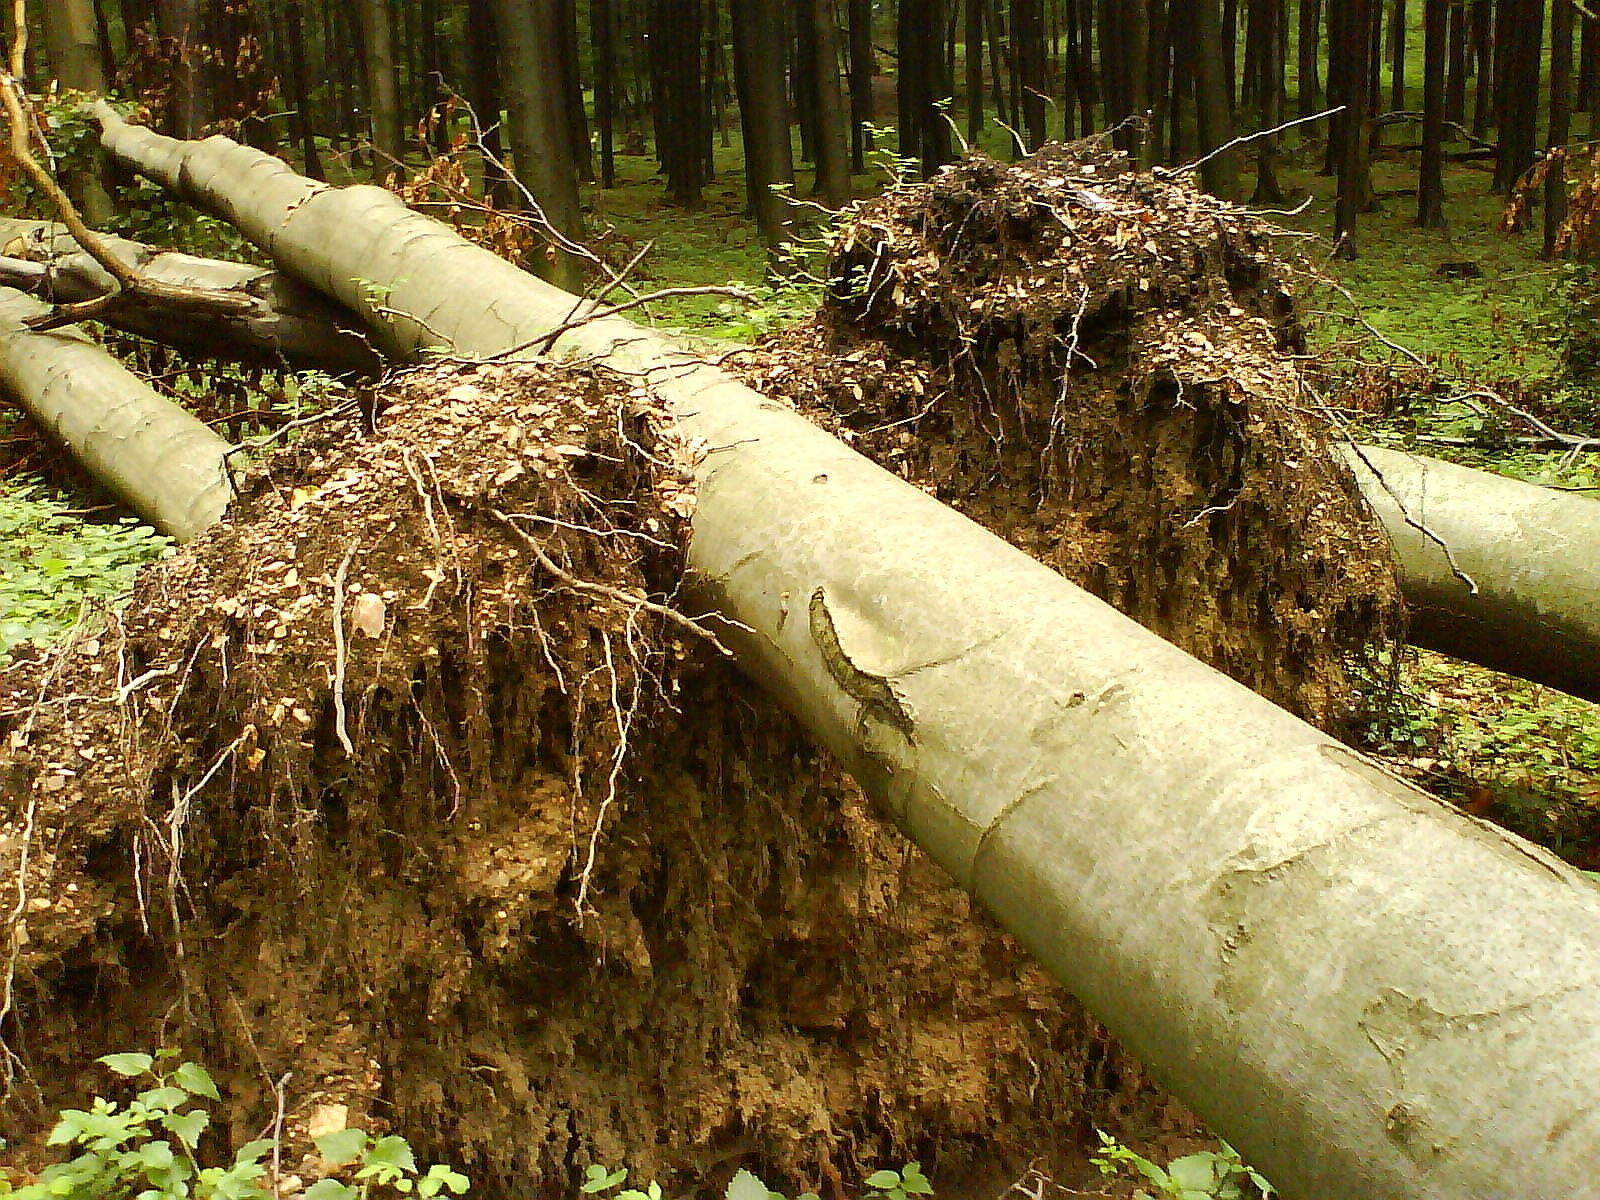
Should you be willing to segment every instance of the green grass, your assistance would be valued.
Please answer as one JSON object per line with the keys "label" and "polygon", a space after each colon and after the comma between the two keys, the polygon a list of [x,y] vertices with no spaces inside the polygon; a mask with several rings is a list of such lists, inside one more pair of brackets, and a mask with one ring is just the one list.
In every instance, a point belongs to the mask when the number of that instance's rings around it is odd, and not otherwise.
{"label": "green grass", "polygon": [[[1279,174],[1298,202],[1311,199],[1300,214],[1273,217],[1286,227],[1312,236],[1304,251],[1317,268],[1335,277],[1360,305],[1356,311],[1334,291],[1312,287],[1306,295],[1319,345],[1352,344],[1352,353],[1405,360],[1372,339],[1355,314],[1384,337],[1430,360],[1482,378],[1550,377],[1561,368],[1550,325],[1560,269],[1539,259],[1539,233],[1512,235],[1495,232],[1505,198],[1490,194],[1488,172],[1456,165],[1447,172],[1446,230],[1425,230],[1415,227],[1416,155],[1407,154],[1374,162],[1373,177],[1380,207],[1358,218],[1355,260],[1330,260],[1334,179],[1317,174],[1307,160],[1320,156],[1320,143],[1292,152],[1298,160]],[[1470,279],[1444,278],[1440,272],[1443,264],[1474,263],[1482,276]]]}

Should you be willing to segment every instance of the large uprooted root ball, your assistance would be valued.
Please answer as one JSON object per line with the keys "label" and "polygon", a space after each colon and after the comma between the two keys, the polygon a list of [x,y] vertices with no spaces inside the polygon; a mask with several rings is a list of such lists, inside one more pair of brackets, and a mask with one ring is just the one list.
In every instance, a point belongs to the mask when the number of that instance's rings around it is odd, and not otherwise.
{"label": "large uprooted root ball", "polygon": [[134,603],[109,630],[0,673],[0,871],[21,889],[12,914],[4,1134],[35,1136],[55,1108],[105,1090],[94,1055],[177,1043],[211,1066],[233,1098],[236,1144],[269,1127],[285,1071],[291,1169],[310,1182],[318,1163],[300,1158],[309,1121],[348,1105],[352,1122],[402,1131],[427,1155],[462,1165],[481,1197],[571,1194],[590,1163],[714,1188],[742,1164],[793,1187],[855,1188],[863,1163],[1021,1164],[1145,1104],[1153,1092],[1140,1070],[927,860],[869,816],[858,793],[778,709],[684,625],[663,615],[681,573],[685,459],[641,395],[599,373],[483,365],[413,374],[371,437],[336,428],[267,464],[229,521],[143,576]]}
{"label": "large uprooted root ball", "polygon": [[783,392],[865,454],[932,492],[1178,645],[1309,720],[1335,727],[1349,705],[1348,656],[1394,635],[1401,611],[1386,541],[1344,468],[1327,454],[1328,427],[1302,385],[1297,358],[1305,349],[1286,270],[1274,256],[1266,224],[1187,186],[1127,170],[1123,158],[1083,141],[1007,166],[975,153],[922,185],[903,187],[861,206],[844,228],[830,265],[831,299],[815,320],[781,337],[747,370],[756,388]]}

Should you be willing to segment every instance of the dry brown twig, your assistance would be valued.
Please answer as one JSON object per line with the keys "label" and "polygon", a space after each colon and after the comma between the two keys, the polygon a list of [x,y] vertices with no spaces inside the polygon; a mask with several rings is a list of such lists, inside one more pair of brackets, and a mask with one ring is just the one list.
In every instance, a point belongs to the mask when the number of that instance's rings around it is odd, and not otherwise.
{"label": "dry brown twig", "polygon": [[335,659],[332,683],[335,712],[335,730],[341,745],[347,755],[354,757],[355,751],[348,733],[345,694],[347,655],[344,628],[344,594],[349,567],[356,556],[358,545],[353,543],[333,575],[332,625]]}
{"label": "dry brown twig", "polygon": [[13,0],[15,35],[10,49],[9,68],[0,79],[0,96],[10,129],[9,147],[12,155],[31,181],[50,200],[76,242],[114,278],[118,289],[93,299],[54,307],[50,313],[26,320],[28,327],[40,332],[97,317],[113,309],[140,302],[176,310],[217,315],[240,315],[253,309],[254,299],[236,292],[186,287],[149,279],[113,253],[85,222],[64,190],[34,156],[31,143],[36,130],[23,80],[28,27],[26,0]]}
{"label": "dry brown twig", "polygon": [[606,814],[616,801],[622,768],[627,756],[633,719],[638,710],[639,692],[639,678],[636,673],[632,683],[632,693],[626,709],[621,705],[617,690],[617,672],[613,654],[610,632],[601,630],[610,688],[610,705],[618,736],[607,781],[607,794],[596,813],[588,841],[585,862],[580,874],[578,892],[574,902],[577,920],[581,928],[586,916],[587,900]]}
{"label": "dry brown twig", "polygon": [[[24,820],[16,872],[16,904],[6,918],[7,954],[3,982],[3,992],[0,996],[0,1022],[15,1015],[15,979],[24,939],[23,921],[29,906],[28,875],[37,814],[37,798],[30,797]],[[0,1040],[0,1047],[4,1052],[4,1081],[8,1093],[22,1062],[8,1043]]]}
{"label": "dry brown twig", "polygon": [[580,579],[556,563],[536,540],[514,522],[510,516],[497,509],[490,509],[490,514],[514,533],[533,555],[540,566],[573,591],[611,601],[627,608],[651,612],[706,641],[724,657],[733,658],[732,651],[710,630],[696,620],[667,606],[655,602],[642,595],[606,585]]}

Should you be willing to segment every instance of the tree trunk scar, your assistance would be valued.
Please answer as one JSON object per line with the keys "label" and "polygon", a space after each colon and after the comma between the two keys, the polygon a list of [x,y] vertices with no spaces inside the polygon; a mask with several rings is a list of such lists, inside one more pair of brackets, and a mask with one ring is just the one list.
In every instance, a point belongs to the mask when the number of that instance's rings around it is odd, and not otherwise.
{"label": "tree trunk scar", "polygon": [[911,743],[915,743],[915,722],[888,678],[862,670],[852,662],[843,647],[832,616],[827,607],[824,589],[819,586],[812,594],[809,606],[810,633],[821,654],[823,662],[830,676],[843,691],[862,706],[860,717],[863,722],[874,721],[895,728]]}

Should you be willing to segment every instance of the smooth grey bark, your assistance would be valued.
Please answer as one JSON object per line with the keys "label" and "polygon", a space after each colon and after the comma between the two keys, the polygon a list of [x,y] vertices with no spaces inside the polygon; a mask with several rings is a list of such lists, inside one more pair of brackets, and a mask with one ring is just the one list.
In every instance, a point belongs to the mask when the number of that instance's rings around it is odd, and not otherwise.
{"label": "smooth grey bark", "polygon": [[50,311],[47,306],[10,288],[0,288],[0,388],[130,509],[159,530],[183,541],[193,538],[220,519],[231,497],[223,460],[229,445],[202,423],[154,391],[76,329],[36,333],[23,326],[24,319]]}
{"label": "smooth grey bark", "polygon": [[[838,756],[889,814],[1209,1123],[1291,1195],[1400,1200],[1498,1196],[1600,1197],[1591,1159],[1600,1132],[1600,885],[1534,847],[1437,802],[1141,628],[1032,559],[656,333],[611,316],[554,338],[555,354],[604,362],[650,388],[674,414],[700,488],[689,551],[689,600],[709,609],[740,663]],[[225,138],[181,145],[105,116],[105,143],[118,158],[231,221],[292,272],[365,313],[376,337],[401,355],[445,345],[464,355],[529,353],[570,315],[575,301],[373,188],[326,189]],[[373,281],[392,287],[381,310],[368,297]]]}
{"label": "smooth grey bark", "polygon": [[1402,587],[1411,611],[1410,639],[1417,644],[1600,701],[1600,503],[1580,495],[1556,491],[1426,457],[1373,447],[1345,451],[1362,491],[1382,521],[1395,549]]}
{"label": "smooth grey bark", "polygon": [[[328,298],[276,270],[184,254],[113,236],[100,235],[105,247],[149,279],[177,286],[239,292],[255,299],[255,307],[241,316],[222,317],[133,304],[101,315],[106,323],[199,356],[312,368],[333,373],[376,374],[382,361],[351,316]],[[53,302],[74,302],[113,292],[117,286],[108,272],[76,243],[62,226],[40,221],[0,218],[0,285],[16,288]]]}

